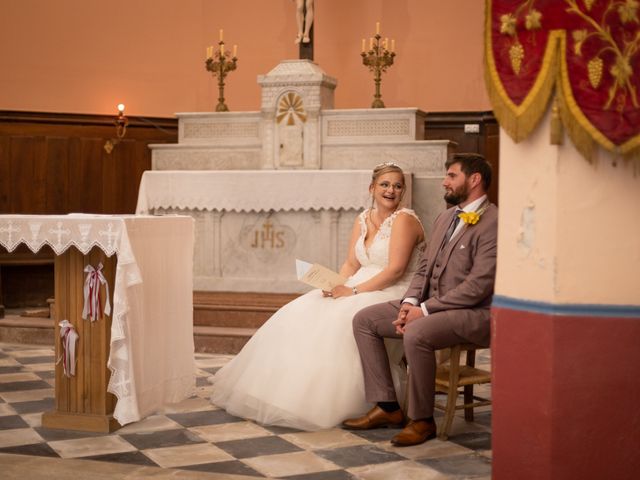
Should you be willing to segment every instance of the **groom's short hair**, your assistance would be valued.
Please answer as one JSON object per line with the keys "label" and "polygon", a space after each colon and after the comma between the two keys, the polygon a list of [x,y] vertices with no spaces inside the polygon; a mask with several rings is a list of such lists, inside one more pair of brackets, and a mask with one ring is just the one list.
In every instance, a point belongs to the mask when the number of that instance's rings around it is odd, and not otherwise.
{"label": "groom's short hair", "polygon": [[446,170],[452,165],[458,163],[460,164],[461,170],[467,177],[475,173],[479,173],[482,178],[483,187],[486,193],[490,187],[492,178],[492,168],[490,163],[485,159],[483,155],[476,153],[457,153],[445,163]]}

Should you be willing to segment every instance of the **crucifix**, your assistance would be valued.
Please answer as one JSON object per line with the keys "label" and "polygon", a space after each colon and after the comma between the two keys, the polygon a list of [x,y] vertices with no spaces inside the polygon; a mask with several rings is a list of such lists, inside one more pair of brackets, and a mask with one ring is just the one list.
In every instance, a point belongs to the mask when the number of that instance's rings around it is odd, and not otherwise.
{"label": "crucifix", "polygon": [[314,0],[296,0],[296,19],[298,32],[294,43],[299,44],[299,58],[313,60],[313,30],[314,8]]}

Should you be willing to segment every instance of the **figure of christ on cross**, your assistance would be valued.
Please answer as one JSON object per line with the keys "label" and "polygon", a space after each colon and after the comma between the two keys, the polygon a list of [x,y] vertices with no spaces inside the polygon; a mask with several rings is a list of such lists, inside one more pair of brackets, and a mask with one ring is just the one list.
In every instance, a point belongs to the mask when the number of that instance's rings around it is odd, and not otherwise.
{"label": "figure of christ on cross", "polygon": [[296,0],[296,11],[297,33],[295,43],[300,45],[299,55],[300,59],[308,59],[313,60],[313,33],[312,28],[314,17],[314,0]]}

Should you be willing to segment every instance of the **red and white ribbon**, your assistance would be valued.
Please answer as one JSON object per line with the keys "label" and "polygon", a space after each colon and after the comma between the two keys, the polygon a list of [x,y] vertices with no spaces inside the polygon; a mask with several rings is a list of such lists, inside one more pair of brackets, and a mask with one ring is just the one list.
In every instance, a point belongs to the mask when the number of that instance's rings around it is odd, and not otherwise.
{"label": "red and white ribbon", "polygon": [[62,320],[59,324],[60,329],[61,347],[61,352],[56,364],[60,363],[62,360],[64,375],[70,377],[75,376],[76,362],[76,357],[75,353],[76,343],[79,337],[79,336],[74,327],[68,320]]}
{"label": "red and white ribbon", "polygon": [[[109,298],[109,288],[108,283],[102,272],[103,265],[100,262],[97,268],[87,264],[84,270],[87,274],[85,279],[84,290],[84,305],[82,314],[82,318],[94,321],[103,316],[103,313],[108,316],[111,312],[111,308]],[[100,312],[100,285],[104,285],[106,290],[106,296],[104,308],[104,312]]]}

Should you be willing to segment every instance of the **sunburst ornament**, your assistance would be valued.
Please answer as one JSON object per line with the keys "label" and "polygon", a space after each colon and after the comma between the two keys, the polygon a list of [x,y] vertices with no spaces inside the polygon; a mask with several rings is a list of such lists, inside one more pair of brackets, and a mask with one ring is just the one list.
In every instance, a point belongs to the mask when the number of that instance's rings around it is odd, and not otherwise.
{"label": "sunburst ornament", "polygon": [[303,106],[303,102],[299,95],[294,92],[289,92],[282,96],[279,102],[278,109],[276,117],[277,123],[281,123],[286,118],[286,125],[290,126],[295,125],[295,121],[294,117],[297,117],[302,123],[306,122],[307,116]]}

